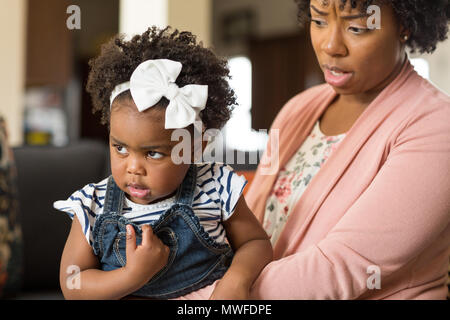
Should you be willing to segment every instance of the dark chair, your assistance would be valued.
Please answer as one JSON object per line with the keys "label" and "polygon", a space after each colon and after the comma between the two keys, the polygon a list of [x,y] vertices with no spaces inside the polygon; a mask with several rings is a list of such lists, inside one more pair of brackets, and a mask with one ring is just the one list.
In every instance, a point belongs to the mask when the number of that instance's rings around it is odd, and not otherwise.
{"label": "dark chair", "polygon": [[70,218],[64,213],[53,209],[53,201],[66,199],[75,191],[92,182],[98,182],[110,174],[108,146],[104,143],[96,141],[81,141],[66,147],[21,147],[13,149],[18,173],[18,184],[20,216],[22,227],[24,248],[23,257],[24,261],[23,280],[23,289],[17,298],[41,299],[62,298],[59,283],[59,271],[60,259],[71,224]]}

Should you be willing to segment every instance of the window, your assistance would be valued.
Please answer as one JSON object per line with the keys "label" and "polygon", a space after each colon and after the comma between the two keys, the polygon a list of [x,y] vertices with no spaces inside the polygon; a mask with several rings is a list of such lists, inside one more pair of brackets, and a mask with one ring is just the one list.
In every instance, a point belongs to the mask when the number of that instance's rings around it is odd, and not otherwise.
{"label": "window", "polygon": [[422,58],[413,58],[415,59],[410,59],[411,64],[413,65],[418,74],[424,78],[429,80],[430,78],[429,62]]}
{"label": "window", "polygon": [[256,151],[265,149],[268,137],[267,132],[259,132],[252,130],[251,116],[252,94],[252,67],[251,62],[247,57],[241,56],[229,58],[228,62],[231,76],[230,85],[235,92],[237,99],[237,105],[234,110],[231,118],[225,126],[224,130],[227,149],[232,149],[242,151]]}

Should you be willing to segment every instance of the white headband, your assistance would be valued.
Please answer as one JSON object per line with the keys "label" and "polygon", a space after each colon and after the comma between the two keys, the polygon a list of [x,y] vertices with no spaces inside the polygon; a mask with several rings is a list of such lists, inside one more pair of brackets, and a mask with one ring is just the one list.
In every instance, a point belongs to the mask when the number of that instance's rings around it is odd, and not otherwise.
{"label": "white headband", "polygon": [[208,85],[187,85],[181,88],[178,87],[175,82],[182,69],[182,63],[166,59],[158,59],[144,61],[134,70],[131,76],[130,81],[117,85],[112,92],[110,99],[110,106],[119,94],[129,89],[133,99],[139,111],[141,112],[157,104],[164,95],[170,102],[166,109],[165,124],[165,129],[172,129],[183,128],[197,121],[201,121],[199,114],[201,110],[205,108],[208,95]]}

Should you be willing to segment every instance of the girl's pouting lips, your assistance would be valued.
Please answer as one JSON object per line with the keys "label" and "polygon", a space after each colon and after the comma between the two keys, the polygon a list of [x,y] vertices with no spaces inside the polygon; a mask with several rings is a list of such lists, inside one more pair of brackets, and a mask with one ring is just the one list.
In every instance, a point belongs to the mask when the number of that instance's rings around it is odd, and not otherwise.
{"label": "girl's pouting lips", "polygon": [[324,69],[325,79],[327,83],[335,87],[342,87],[346,85],[351,79],[352,78],[354,73],[353,72],[345,71],[344,70],[334,66],[323,65]]}
{"label": "girl's pouting lips", "polygon": [[149,189],[144,186],[138,184],[130,183],[131,184],[127,184],[127,189],[129,190],[129,194],[133,197],[138,198],[143,198],[147,197],[150,193],[150,189]]}

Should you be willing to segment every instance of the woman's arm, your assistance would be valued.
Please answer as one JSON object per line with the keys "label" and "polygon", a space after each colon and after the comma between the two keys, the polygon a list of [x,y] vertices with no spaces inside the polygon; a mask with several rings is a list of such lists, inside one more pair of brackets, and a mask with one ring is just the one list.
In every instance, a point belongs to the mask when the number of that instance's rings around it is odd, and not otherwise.
{"label": "woman's arm", "polygon": [[[62,256],[60,268],[60,284],[63,294],[66,299],[120,299],[134,292],[144,285],[150,278],[164,266],[167,261],[169,250],[153,233],[150,226],[143,226],[143,239],[141,245],[136,246],[136,240],[134,230],[127,230],[126,250],[127,260],[127,266],[111,271],[105,271],[99,270],[99,262],[92,249],[87,242],[84,235],[80,224],[75,215],[72,225]],[[74,269],[80,270],[80,274],[73,274],[69,272]],[[73,280],[78,277],[77,281]],[[74,266],[77,268],[70,268]]]}
{"label": "woman's arm", "polygon": [[227,238],[235,253],[231,266],[217,285],[210,299],[247,299],[249,294],[250,287],[263,269],[272,259],[273,254],[271,245],[266,233],[248,207],[243,196],[237,202],[235,212],[228,220],[224,222]]}

